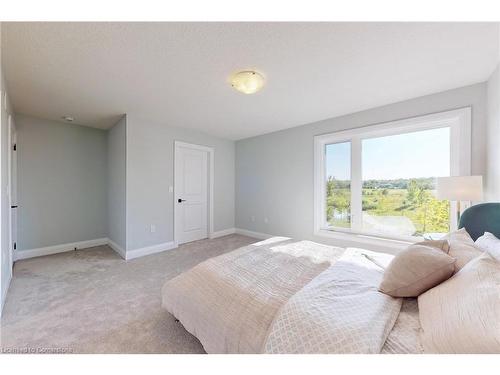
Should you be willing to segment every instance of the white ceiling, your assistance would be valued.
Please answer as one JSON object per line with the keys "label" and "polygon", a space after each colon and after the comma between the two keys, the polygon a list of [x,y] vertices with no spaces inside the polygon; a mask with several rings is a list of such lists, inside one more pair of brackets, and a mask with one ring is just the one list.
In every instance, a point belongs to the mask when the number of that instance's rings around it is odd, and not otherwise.
{"label": "white ceiling", "polygon": [[[498,25],[482,23],[2,23],[3,63],[14,111],[48,119],[59,120],[64,115],[73,115],[76,123],[101,128],[110,128],[120,114],[128,113],[174,126],[193,128],[215,135],[232,139],[249,137],[453,88],[485,81],[492,72],[497,61]],[[242,69],[256,69],[266,77],[266,84],[262,91],[254,95],[244,95],[233,90],[227,81],[231,73]]]}

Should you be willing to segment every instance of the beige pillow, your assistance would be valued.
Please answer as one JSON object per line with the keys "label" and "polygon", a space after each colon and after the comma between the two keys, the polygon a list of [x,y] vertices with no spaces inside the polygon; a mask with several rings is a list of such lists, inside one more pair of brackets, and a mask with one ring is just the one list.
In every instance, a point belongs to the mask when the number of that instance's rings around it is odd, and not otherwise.
{"label": "beige pillow", "polygon": [[417,297],[422,293],[447,279],[453,275],[455,268],[455,259],[446,254],[442,250],[427,246],[416,244],[410,246],[405,250],[397,254],[386,269],[381,283],[378,290],[393,297]]}
{"label": "beige pillow", "polygon": [[450,279],[418,296],[419,316],[422,329],[421,337],[423,346],[426,353],[500,353],[500,262],[496,261],[486,253],[471,261]]}
{"label": "beige pillow", "polygon": [[455,271],[458,272],[462,268],[470,261],[483,253],[483,252],[476,247],[473,240],[464,228],[458,230],[450,233],[446,235],[443,239],[449,241],[450,247],[448,254],[456,259],[456,267]]}
{"label": "beige pillow", "polygon": [[449,245],[449,241],[445,239],[446,240],[425,240],[421,242],[416,243],[415,245],[422,245],[436,248],[442,251],[447,254],[449,253],[450,247]]}

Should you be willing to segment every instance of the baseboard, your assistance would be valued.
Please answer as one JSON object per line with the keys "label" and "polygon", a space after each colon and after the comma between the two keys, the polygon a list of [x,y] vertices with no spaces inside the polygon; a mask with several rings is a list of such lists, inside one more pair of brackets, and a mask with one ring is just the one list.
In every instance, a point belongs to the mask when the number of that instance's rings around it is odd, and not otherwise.
{"label": "baseboard", "polygon": [[77,242],[26,250],[19,250],[14,253],[14,261],[65,252],[72,251],[76,248],[79,249],[83,249],[97,246],[108,245],[123,259],[128,260],[176,248],[177,246],[173,241],[147,247],[127,251],[120,246],[115,242],[108,238],[101,238],[92,240]]}
{"label": "baseboard", "polygon": [[130,250],[126,252],[126,260],[129,260],[144,256],[153,254],[173,249],[177,248],[177,244],[173,241],[160,244],[147,247]]}
{"label": "baseboard", "polygon": [[259,239],[263,240],[268,239],[275,236],[269,234],[258,232],[248,230],[244,229],[236,228],[235,231],[235,233],[242,235]]}
{"label": "baseboard", "polygon": [[12,272],[7,281],[7,285],[5,289],[1,291],[0,311],[0,317],[1,317],[3,313],[3,309],[5,304],[7,295],[10,285],[12,278]]}
{"label": "baseboard", "polygon": [[234,228],[230,228],[223,230],[214,232],[208,237],[211,239],[213,239],[228,235],[234,234],[236,231],[236,229]]}
{"label": "baseboard", "polygon": [[18,250],[14,252],[14,261],[36,257],[71,251],[75,249],[83,249],[92,247],[105,245],[109,243],[107,238],[100,238],[91,240],[63,244],[45,247],[26,250]]}
{"label": "baseboard", "polygon": [[126,260],[126,250],[124,249],[115,242],[108,238],[107,241],[108,246],[112,248],[122,259]]}

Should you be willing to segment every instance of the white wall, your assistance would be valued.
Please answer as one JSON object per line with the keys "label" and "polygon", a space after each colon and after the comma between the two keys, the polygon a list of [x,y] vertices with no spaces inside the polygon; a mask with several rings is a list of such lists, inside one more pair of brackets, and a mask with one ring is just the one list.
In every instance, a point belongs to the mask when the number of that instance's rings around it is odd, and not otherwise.
{"label": "white wall", "polygon": [[18,253],[37,248],[105,238],[108,232],[107,223],[107,132],[99,129],[39,119],[22,115],[16,115],[17,134],[18,180]]}
{"label": "white wall", "polygon": [[[472,106],[472,173],[483,175],[486,169],[486,83],[469,86],[405,101],[344,116],[252,138],[236,141],[236,224],[238,228],[264,233],[310,239],[321,242],[334,243],[321,237],[313,237],[313,136],[358,127],[468,106]],[[355,245],[351,243],[335,243],[342,245]],[[268,217],[268,223],[263,222]],[[250,220],[253,215],[255,221]]]}
{"label": "white wall", "polygon": [[[204,134],[197,131],[182,128],[172,127],[159,123],[138,118],[127,113],[127,251],[171,242],[174,238],[173,225],[173,194],[169,192],[169,187],[174,185],[174,141],[180,141],[213,147],[215,151],[214,231],[234,228],[234,218],[235,142]],[[151,224],[156,225],[156,231],[151,233],[150,228]]]}
{"label": "white wall", "polygon": [[0,170],[0,235],[0,258],[1,262],[0,269],[0,314],[1,314],[12,274],[10,266],[9,255],[10,250],[9,243],[9,200],[7,192],[8,186],[8,154],[9,150],[8,143],[8,116],[13,114],[8,97],[6,84],[2,70],[1,57],[1,22],[0,25],[0,98],[1,102],[0,107]]}
{"label": "white wall", "polygon": [[499,63],[487,83],[488,106],[487,121],[487,172],[485,190],[486,200],[500,202],[500,23],[498,29],[498,41],[497,45],[498,59]]}
{"label": "white wall", "polygon": [[108,238],[120,247],[124,251],[126,248],[126,135],[126,116],[123,116],[108,132],[107,143],[108,181],[107,179],[108,203],[108,210],[107,214],[108,222]]}
{"label": "white wall", "polygon": [[487,173],[485,181],[485,196],[486,200],[500,202],[500,64],[499,64],[487,83],[488,106],[487,123]]}

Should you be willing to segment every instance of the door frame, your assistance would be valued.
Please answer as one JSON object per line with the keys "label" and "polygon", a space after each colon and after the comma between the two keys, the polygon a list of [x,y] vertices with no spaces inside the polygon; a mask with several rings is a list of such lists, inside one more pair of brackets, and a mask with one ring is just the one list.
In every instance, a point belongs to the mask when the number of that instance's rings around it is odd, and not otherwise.
{"label": "door frame", "polygon": [[173,193],[174,215],[173,220],[174,232],[174,240],[175,246],[178,246],[178,229],[176,223],[176,219],[178,214],[177,193],[175,188],[176,184],[175,177],[176,176],[177,150],[181,147],[207,152],[208,156],[208,167],[207,171],[208,175],[207,177],[208,185],[208,213],[207,217],[208,223],[208,232],[207,234],[209,239],[213,237],[214,229],[214,188],[214,155],[215,151],[213,147],[179,141],[175,140],[174,143],[174,154]]}
{"label": "door frame", "polygon": [[15,125],[12,114],[8,114],[8,128],[7,130],[8,134],[7,138],[8,148],[7,160],[8,164],[8,189],[7,187],[8,195],[8,207],[9,213],[8,217],[9,223],[9,231],[8,235],[9,245],[9,266],[12,272],[14,257],[13,229],[14,228],[13,221],[12,206],[17,202],[13,202],[13,168],[14,152],[13,147],[17,140],[17,132],[12,131],[15,130]]}

